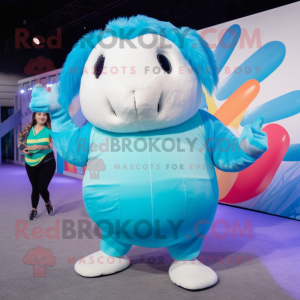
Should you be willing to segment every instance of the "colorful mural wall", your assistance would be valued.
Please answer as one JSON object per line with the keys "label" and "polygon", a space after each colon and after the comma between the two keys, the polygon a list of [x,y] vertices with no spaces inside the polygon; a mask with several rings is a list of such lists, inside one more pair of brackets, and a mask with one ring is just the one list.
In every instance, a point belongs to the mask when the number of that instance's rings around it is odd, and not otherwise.
{"label": "colorful mural wall", "polygon": [[220,190],[219,198],[220,202],[300,220],[300,84],[299,70],[300,66],[300,41],[298,37],[300,26],[299,12],[300,8],[300,2],[218,25],[198,31],[201,36],[209,43],[214,52],[219,69],[220,82],[217,90],[212,97],[206,97],[208,111],[214,115],[238,136],[246,124],[252,124],[256,117],[260,115],[264,117],[263,131],[268,134],[269,142],[269,149],[263,156],[247,169],[237,173],[227,173],[217,170],[218,181]]}

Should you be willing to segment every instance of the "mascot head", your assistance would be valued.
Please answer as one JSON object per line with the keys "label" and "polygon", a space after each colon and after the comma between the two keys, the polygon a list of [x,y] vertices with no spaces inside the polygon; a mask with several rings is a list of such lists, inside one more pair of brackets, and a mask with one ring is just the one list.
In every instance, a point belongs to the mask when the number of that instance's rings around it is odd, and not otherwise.
{"label": "mascot head", "polygon": [[70,104],[73,98],[79,94],[82,112],[89,122],[96,127],[112,132],[125,133],[156,130],[179,125],[194,116],[200,107],[202,100],[202,85],[208,93],[212,94],[218,82],[218,74],[213,53],[204,39],[194,30],[187,27],[177,28],[168,22],[164,22],[144,16],[139,15],[131,18],[119,18],[109,22],[104,30],[96,30],[85,35],[76,43],[65,61],[60,78],[60,88],[61,92],[59,101],[66,109]]}

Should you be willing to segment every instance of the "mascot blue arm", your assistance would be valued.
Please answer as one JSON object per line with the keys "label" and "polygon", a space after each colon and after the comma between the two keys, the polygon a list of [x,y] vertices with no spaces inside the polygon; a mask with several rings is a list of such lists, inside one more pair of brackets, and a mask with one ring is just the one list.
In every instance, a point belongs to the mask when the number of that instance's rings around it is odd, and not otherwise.
{"label": "mascot blue arm", "polygon": [[237,138],[224,124],[211,114],[203,110],[199,110],[202,117],[205,130],[207,151],[208,151],[215,166],[222,171],[231,172],[236,172],[245,169],[255,162],[268,148],[268,143],[267,134],[260,130],[263,124],[264,119],[262,117],[258,117],[252,125],[248,124],[244,128],[240,138]]}
{"label": "mascot blue arm", "polygon": [[59,96],[59,84],[54,84],[50,93],[44,91],[42,85],[38,84],[33,88],[30,106],[31,111],[50,113],[52,126],[52,134],[51,132],[55,147],[62,158],[66,161],[76,166],[86,166],[88,159],[88,150],[80,145],[84,144],[88,146],[92,127],[93,126],[89,122],[80,128],[77,127],[70,116],[67,110],[59,104],[58,100]]}

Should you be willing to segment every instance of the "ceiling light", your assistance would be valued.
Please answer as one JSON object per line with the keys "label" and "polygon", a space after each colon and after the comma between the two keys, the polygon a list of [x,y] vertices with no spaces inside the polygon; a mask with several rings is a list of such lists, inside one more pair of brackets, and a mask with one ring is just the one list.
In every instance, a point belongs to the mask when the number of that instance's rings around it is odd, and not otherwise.
{"label": "ceiling light", "polygon": [[40,40],[38,38],[34,37],[33,40],[34,43],[38,45],[40,44]]}

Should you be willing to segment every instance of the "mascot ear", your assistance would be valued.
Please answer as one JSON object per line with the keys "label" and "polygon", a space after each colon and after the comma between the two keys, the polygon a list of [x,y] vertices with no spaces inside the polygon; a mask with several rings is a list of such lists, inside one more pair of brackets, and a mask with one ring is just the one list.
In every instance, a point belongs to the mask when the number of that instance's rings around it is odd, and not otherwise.
{"label": "mascot ear", "polygon": [[[210,95],[214,92],[219,80],[217,65],[213,52],[210,48],[208,44],[196,31],[186,27],[180,28],[181,33],[184,37],[184,47],[181,51],[193,69],[197,76],[200,81]],[[188,32],[187,35],[183,32]]]}
{"label": "mascot ear", "polygon": [[97,30],[86,34],[74,45],[71,51],[68,55],[65,62],[61,73],[59,77],[60,86],[60,90],[59,103],[67,110],[72,101],[75,96],[79,94],[81,79],[84,69],[85,64],[91,52],[97,44],[101,38],[102,31]]}

